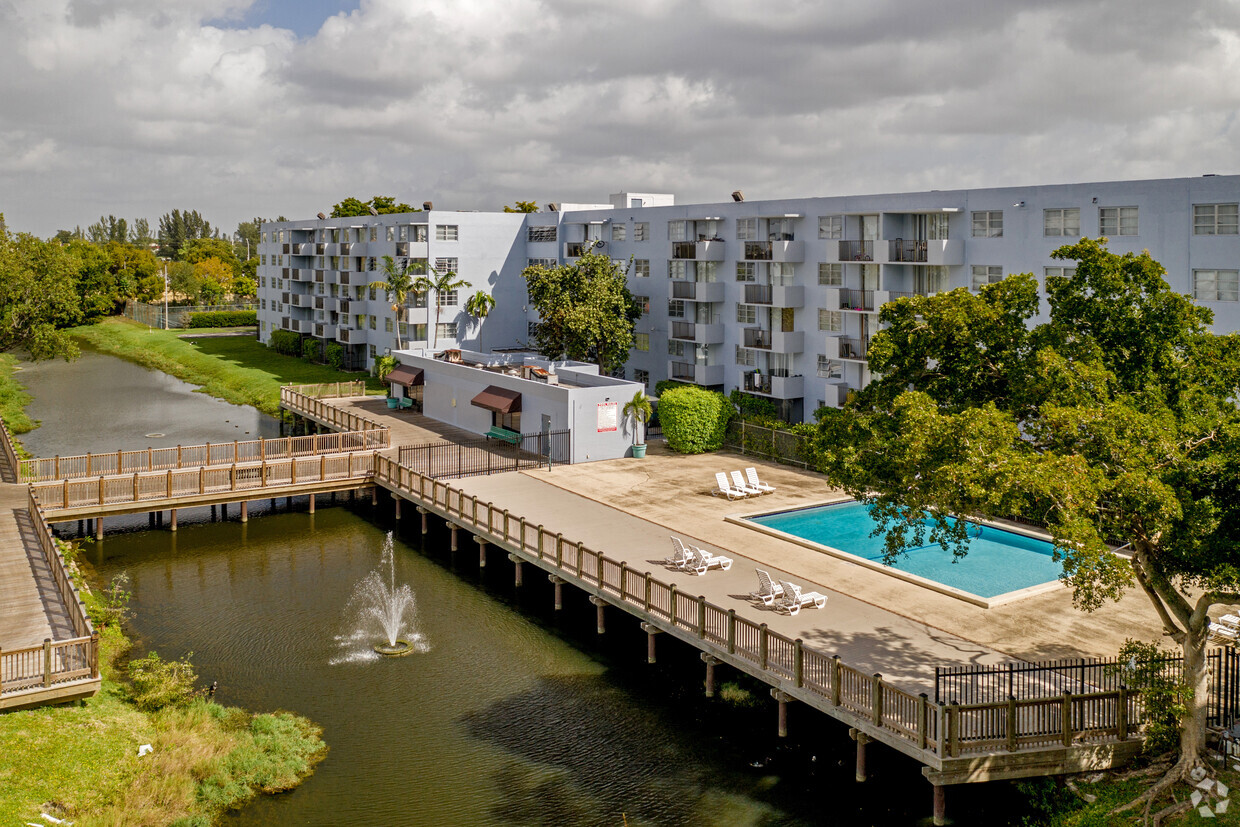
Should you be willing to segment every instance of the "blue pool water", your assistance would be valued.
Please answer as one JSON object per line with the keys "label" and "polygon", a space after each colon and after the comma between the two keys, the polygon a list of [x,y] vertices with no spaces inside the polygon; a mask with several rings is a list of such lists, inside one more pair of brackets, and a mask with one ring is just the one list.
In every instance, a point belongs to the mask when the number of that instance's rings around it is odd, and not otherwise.
{"label": "blue pool water", "polygon": [[[892,567],[985,598],[1057,580],[1062,572],[1061,564],[1052,559],[1053,546],[1048,542],[993,527],[974,525],[970,533],[980,530],[980,535],[970,539],[968,555],[954,564],[954,556],[936,543],[912,550],[897,560]],[[749,518],[752,522],[875,562],[882,562],[883,536],[870,536],[876,526],[866,506],[856,500],[843,503],[814,507]]]}

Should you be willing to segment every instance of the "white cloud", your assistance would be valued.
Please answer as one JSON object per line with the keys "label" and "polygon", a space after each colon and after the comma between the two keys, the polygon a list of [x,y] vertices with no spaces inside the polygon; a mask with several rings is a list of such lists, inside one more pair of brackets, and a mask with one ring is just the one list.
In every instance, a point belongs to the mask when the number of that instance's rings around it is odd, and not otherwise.
{"label": "white cloud", "polygon": [[1234,115],[1240,108],[1240,15],[1231,0],[1197,0],[1176,4],[1143,0],[946,0],[933,4],[886,0],[850,5],[791,0],[775,8],[755,0],[634,0],[621,4],[574,0],[363,0],[357,11],[328,18],[310,39],[274,27],[228,28],[205,21],[241,20],[253,0],[0,0],[0,206],[13,226],[45,234],[111,213],[154,220],[174,207],[198,209],[223,228],[255,215],[309,216],[348,195],[392,194],[415,204],[430,198],[441,206],[492,209],[518,198],[593,202],[620,188],[669,190],[685,201],[719,200],[738,187],[754,198],[1233,172],[1240,138]]}

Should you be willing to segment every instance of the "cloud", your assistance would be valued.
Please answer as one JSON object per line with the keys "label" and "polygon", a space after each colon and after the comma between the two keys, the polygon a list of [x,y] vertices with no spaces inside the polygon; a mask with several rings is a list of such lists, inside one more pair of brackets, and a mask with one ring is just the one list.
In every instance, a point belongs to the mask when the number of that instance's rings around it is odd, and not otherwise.
{"label": "cloud", "polygon": [[225,228],[256,215],[310,216],[344,197],[386,193],[448,207],[493,209],[517,199],[596,202],[620,188],[672,191],[683,202],[722,200],[736,187],[757,198],[1234,172],[1240,137],[1233,113],[1240,109],[1240,9],[1228,0],[1198,0],[1170,5],[1152,0],[945,0],[932,4],[885,0],[853,5],[790,0],[776,7],[750,0],[634,0],[621,4],[574,0],[363,0],[357,10],[327,18],[309,38],[268,24],[251,25],[253,0],[0,0],[0,206],[13,226],[47,235],[106,213],[154,219],[175,207],[197,209]]}

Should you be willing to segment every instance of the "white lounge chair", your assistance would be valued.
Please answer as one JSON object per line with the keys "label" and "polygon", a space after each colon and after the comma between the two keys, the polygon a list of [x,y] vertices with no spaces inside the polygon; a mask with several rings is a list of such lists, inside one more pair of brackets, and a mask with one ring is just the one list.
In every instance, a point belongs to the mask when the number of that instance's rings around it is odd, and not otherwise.
{"label": "white lounge chair", "polygon": [[726,496],[729,500],[745,498],[747,496],[744,491],[738,490],[731,486],[724,471],[716,474],[717,487],[711,492],[712,496],[722,494]]}
{"label": "white lounge chair", "polygon": [[1209,637],[1216,638],[1224,642],[1233,643],[1240,642],[1240,632],[1235,628],[1212,622],[1209,625]]}
{"label": "white lounge chair", "polygon": [[749,486],[745,481],[743,476],[740,471],[731,471],[731,478],[734,490],[739,490],[743,492],[748,496],[761,496],[764,492],[756,488]]}
{"label": "white lounge chair", "polygon": [[714,555],[694,546],[688,547],[692,562],[685,568],[699,575],[705,574],[711,568],[719,568],[725,571],[729,570],[733,562],[731,558]]}
{"label": "white lounge chair", "polygon": [[761,602],[766,606],[772,605],[776,598],[780,597],[784,594],[783,587],[777,583],[773,581],[768,572],[760,569],[756,569],[759,585],[758,591],[750,593],[750,597]]}
{"label": "white lounge chair", "polygon": [[828,596],[815,592],[802,592],[800,587],[787,581],[780,580],[780,585],[785,593],[775,601],[776,610],[785,611],[792,616],[798,614],[801,608],[808,605],[812,605],[816,608],[824,608]]}
{"label": "white lounge chair", "polygon": [[749,487],[756,489],[764,493],[773,493],[776,489],[774,486],[761,482],[758,477],[755,467],[747,467],[745,471]]}
{"label": "white lounge chair", "polygon": [[672,536],[671,539],[674,551],[671,557],[665,559],[665,563],[678,569],[684,570],[693,560],[690,552],[679,538]]}
{"label": "white lounge chair", "polygon": [[1225,614],[1219,618],[1219,622],[1224,625],[1230,626],[1234,628],[1240,628],[1240,616],[1233,614]]}

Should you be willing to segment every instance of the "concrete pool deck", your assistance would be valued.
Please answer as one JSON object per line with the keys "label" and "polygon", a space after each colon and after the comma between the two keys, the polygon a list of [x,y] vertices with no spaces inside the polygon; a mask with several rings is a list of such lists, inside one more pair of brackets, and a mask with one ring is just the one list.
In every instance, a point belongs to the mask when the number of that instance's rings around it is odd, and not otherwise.
{"label": "concrete pool deck", "polygon": [[[663,570],[658,575],[713,599],[738,600],[757,587],[754,566],[785,573],[803,586],[830,595],[824,610],[806,610],[794,619],[773,613],[763,619],[777,632],[799,635],[817,648],[837,652],[856,668],[879,670],[905,686],[926,680],[925,669],[935,663],[995,662],[1010,658],[1036,660],[1084,656],[1113,656],[1126,639],[1159,640],[1163,631],[1148,600],[1136,590],[1090,614],[1073,608],[1070,590],[1063,588],[985,609],[726,521],[727,514],[800,507],[843,497],[819,475],[729,452],[684,457],[653,443],[646,460],[620,459],[453,481],[455,485],[617,557],[654,571],[671,550],[668,535],[673,533],[735,558],[732,571],[699,577]],[[776,493],[749,500],[730,501],[710,495],[716,472],[756,465],[763,480],[776,486]]]}

